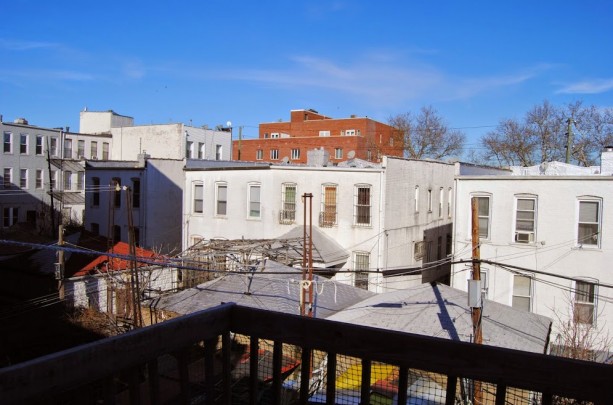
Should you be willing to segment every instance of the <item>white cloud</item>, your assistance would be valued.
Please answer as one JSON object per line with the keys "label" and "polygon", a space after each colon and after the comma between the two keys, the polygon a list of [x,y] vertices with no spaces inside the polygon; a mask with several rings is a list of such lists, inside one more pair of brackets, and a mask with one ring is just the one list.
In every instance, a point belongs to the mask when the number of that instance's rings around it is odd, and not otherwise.
{"label": "white cloud", "polygon": [[588,80],[574,83],[564,86],[555,93],[570,94],[595,94],[607,92],[613,90],[613,79],[595,79],[590,81]]}
{"label": "white cloud", "polygon": [[44,42],[31,41],[11,40],[0,38],[0,49],[3,49],[13,51],[26,51],[35,49],[52,48],[56,48],[60,45],[54,43]]}

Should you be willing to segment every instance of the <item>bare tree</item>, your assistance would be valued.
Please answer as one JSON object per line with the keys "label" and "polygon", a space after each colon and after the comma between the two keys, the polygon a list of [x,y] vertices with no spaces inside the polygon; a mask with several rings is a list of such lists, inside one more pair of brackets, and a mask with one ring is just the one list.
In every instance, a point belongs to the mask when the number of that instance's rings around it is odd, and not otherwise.
{"label": "bare tree", "polygon": [[397,130],[394,139],[403,146],[405,157],[416,159],[422,159],[427,158],[440,159],[460,154],[462,151],[465,139],[465,135],[460,131],[449,128],[436,110],[431,107],[423,107],[418,115],[414,116],[409,112],[396,115],[389,118],[388,123]]}

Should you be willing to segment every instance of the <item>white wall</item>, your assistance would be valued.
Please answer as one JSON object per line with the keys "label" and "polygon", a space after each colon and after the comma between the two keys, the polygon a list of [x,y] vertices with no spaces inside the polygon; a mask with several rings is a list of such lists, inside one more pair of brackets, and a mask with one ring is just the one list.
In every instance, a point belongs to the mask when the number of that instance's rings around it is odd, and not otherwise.
{"label": "white wall", "polygon": [[79,133],[96,134],[110,133],[112,128],[121,127],[129,127],[134,125],[134,121],[132,117],[124,116],[117,114],[111,110],[107,111],[80,111],[80,124]]}

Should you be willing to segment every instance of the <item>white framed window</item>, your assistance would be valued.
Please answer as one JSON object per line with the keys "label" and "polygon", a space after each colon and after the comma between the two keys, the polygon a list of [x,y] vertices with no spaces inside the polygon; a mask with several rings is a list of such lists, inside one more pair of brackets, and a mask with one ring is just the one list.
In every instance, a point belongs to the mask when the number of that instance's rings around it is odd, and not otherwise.
{"label": "white framed window", "polygon": [[536,239],[536,224],[537,202],[537,198],[534,196],[516,196],[515,203],[515,222],[514,241],[518,243],[534,243]]}
{"label": "white framed window", "polygon": [[293,148],[292,150],[291,148],[291,159],[293,160],[300,159],[300,149]]}
{"label": "white framed window", "polygon": [[371,185],[365,184],[359,184],[354,186],[354,225],[359,226],[371,226]]}
{"label": "white framed window", "polygon": [[319,136],[322,137],[329,137],[330,135],[330,131],[328,130],[320,130],[319,132]]}
{"label": "white framed window", "polygon": [[222,152],[222,145],[216,145],[216,160],[222,160],[223,157]]}
{"label": "white framed window", "polygon": [[271,149],[270,152],[270,159],[273,160],[278,160],[279,158],[279,150],[277,149]]}
{"label": "white framed window", "polygon": [[275,139],[281,138],[280,137],[280,133],[271,133],[270,136],[270,138]]}
{"label": "white framed window", "polygon": [[50,187],[54,190],[58,189],[57,188],[57,171],[55,170],[51,170],[50,173]]}
{"label": "white framed window", "polygon": [[81,191],[84,190],[84,186],[85,172],[81,171],[82,172],[77,172],[77,190]]}
{"label": "white framed window", "polygon": [[205,143],[199,142],[198,145],[198,159],[204,159],[206,155],[205,153],[206,151],[205,147]]}
{"label": "white framed window", "polygon": [[581,280],[577,280],[576,279],[574,289],[573,312],[574,322],[581,324],[595,325],[597,312],[596,308],[597,296],[597,283],[593,281]]}
{"label": "white framed window", "polygon": [[512,307],[527,311],[531,311],[532,305],[532,276],[527,275],[514,274],[513,277],[513,284]]}
{"label": "white framed window", "polygon": [[72,139],[65,139],[64,142],[64,153],[63,158],[67,159],[71,159],[72,157]]}
{"label": "white framed window", "polygon": [[322,187],[321,208],[320,215],[320,226],[325,227],[331,227],[337,224],[337,184],[323,184]]}
{"label": "white framed window", "polygon": [[[479,229],[478,231],[480,239],[489,239],[491,230],[491,196],[485,195],[474,195],[470,197],[477,199],[477,207],[478,223]],[[472,207],[467,214],[469,219],[468,224],[470,229],[471,224],[472,212]],[[473,234],[469,230],[468,235]],[[471,207],[471,204],[468,205]]]}
{"label": "white framed window", "polygon": [[42,169],[37,169],[35,175],[36,175],[35,180],[35,188],[38,189],[42,189],[43,187],[44,182],[43,179],[44,173]]}
{"label": "white framed window", "polygon": [[256,149],[256,160],[262,160],[263,158],[263,151],[262,149],[258,149],[257,151]]}
{"label": "white framed window", "polygon": [[90,158],[94,160],[97,160],[98,158],[98,142],[96,141],[91,141],[90,146]]}
{"label": "white framed window", "polygon": [[25,189],[29,188],[28,187],[28,169],[20,169],[20,188]]}
{"label": "white framed window", "polygon": [[598,247],[600,243],[601,221],[601,211],[600,207],[601,203],[601,199],[591,198],[580,198],[578,204],[577,244],[580,246]]}
{"label": "white framed window", "polygon": [[483,298],[488,299],[489,299],[489,270],[485,268],[481,268],[480,270],[481,288],[483,294]]}
{"label": "white framed window", "polygon": [[414,212],[417,213],[419,212],[419,199],[420,189],[418,185],[415,186],[414,195]]}
{"label": "white framed window", "polygon": [[72,172],[70,171],[66,171],[64,172],[64,176],[63,189],[66,191],[70,191],[72,187]]}
{"label": "white framed window", "polygon": [[283,183],[282,186],[281,204],[282,208],[280,214],[280,224],[291,224],[295,222],[296,214],[297,185],[294,183]]}
{"label": "white framed window", "polygon": [[35,141],[36,142],[35,147],[35,154],[38,155],[43,155],[43,141],[44,137],[41,135],[37,135]]}
{"label": "white framed window", "polygon": [[368,252],[354,252],[354,286],[363,289],[368,290],[369,286],[369,273],[368,273],[370,265],[369,263],[370,255]]}
{"label": "white framed window", "polygon": [[347,129],[349,130],[345,130],[343,135],[346,136],[355,136],[356,134],[356,130],[354,129]]}
{"label": "white framed window", "polygon": [[204,213],[203,212],[203,184],[201,183],[194,183],[193,186],[193,205],[192,207],[193,213],[200,214]]}
{"label": "white framed window", "polygon": [[216,183],[216,209],[215,214],[218,216],[227,216],[227,183],[223,182],[219,182],[221,183]]}
{"label": "white framed window", "polygon": [[335,159],[342,159],[343,157],[343,152],[342,148],[335,148]]}
{"label": "white framed window", "polygon": [[12,174],[12,168],[4,168],[3,173],[3,186],[6,190],[6,188],[11,188],[13,179]]}
{"label": "white framed window", "polygon": [[16,207],[4,207],[3,210],[3,227],[9,227],[17,223],[18,221],[18,208]]}
{"label": "white framed window", "polygon": [[185,157],[189,159],[193,158],[193,142],[191,141],[186,141],[186,144]]}
{"label": "white framed window", "polygon": [[108,160],[109,158],[109,143],[107,142],[103,142],[102,147],[102,160]]}
{"label": "white framed window", "polygon": [[249,184],[248,189],[248,217],[253,219],[257,218],[261,218],[261,187],[259,183],[255,183],[253,184]]}
{"label": "white framed window", "polygon": [[27,134],[20,134],[20,154],[28,154],[29,138]]}
{"label": "white framed window", "polygon": [[432,211],[433,205],[433,201],[432,190],[430,189],[428,189],[427,200],[428,212],[431,213]]}
{"label": "white framed window", "polygon": [[13,133],[8,132],[4,132],[3,135],[3,153],[9,153],[7,154],[13,153],[12,134]]}
{"label": "white framed window", "polygon": [[77,143],[77,157],[80,159],[85,158],[85,141],[83,140],[78,140]]}
{"label": "white framed window", "polygon": [[439,195],[438,214],[439,218],[442,218],[443,216],[444,197],[444,189],[442,186],[439,190]]}
{"label": "white framed window", "polygon": [[51,156],[56,157],[58,156],[58,138],[54,137],[50,137],[52,138],[49,138],[49,152]]}

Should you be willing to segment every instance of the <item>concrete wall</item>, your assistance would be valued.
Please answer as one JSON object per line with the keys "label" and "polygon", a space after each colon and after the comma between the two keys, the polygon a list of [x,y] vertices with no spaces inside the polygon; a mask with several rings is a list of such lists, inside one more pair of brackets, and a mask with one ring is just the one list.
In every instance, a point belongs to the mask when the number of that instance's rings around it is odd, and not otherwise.
{"label": "concrete wall", "polygon": [[117,114],[111,110],[107,111],[80,111],[80,125],[79,132],[91,134],[106,134],[110,133],[112,128],[125,127],[129,127],[134,125],[134,120],[132,117],[124,116]]}

